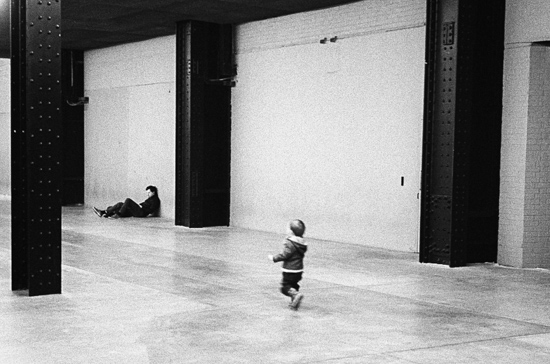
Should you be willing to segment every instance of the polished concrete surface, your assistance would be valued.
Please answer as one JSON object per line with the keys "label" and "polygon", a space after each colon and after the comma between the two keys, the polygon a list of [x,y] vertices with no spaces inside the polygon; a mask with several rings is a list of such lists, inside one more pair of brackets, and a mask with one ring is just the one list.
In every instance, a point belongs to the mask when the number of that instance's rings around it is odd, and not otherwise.
{"label": "polished concrete surface", "polygon": [[280,251],[283,235],[232,228],[189,229],[175,226],[171,220],[160,218],[111,220],[98,218],[89,208],[69,207],[63,209],[63,294],[29,297],[11,291],[10,250],[10,200],[0,200],[0,363],[359,363],[550,363],[550,271],[511,269],[488,264],[453,269],[443,266],[418,263],[417,255],[372,249],[362,246],[310,239],[302,290],[305,296],[299,311],[288,310],[287,299],[278,292],[280,276],[279,266],[268,261],[266,255]]}

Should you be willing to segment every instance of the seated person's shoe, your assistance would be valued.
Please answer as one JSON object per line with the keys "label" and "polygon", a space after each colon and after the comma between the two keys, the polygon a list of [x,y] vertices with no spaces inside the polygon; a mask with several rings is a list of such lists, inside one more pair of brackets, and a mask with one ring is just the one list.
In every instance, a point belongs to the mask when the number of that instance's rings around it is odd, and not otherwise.
{"label": "seated person's shoe", "polygon": [[95,207],[92,208],[94,212],[97,216],[102,217],[105,215],[105,211],[104,210],[100,210]]}

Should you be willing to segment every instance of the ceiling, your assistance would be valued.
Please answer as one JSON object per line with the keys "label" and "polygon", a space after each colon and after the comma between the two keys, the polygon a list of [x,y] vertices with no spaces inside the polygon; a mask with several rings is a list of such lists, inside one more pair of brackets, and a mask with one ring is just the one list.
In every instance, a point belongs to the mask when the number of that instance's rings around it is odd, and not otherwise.
{"label": "ceiling", "polygon": [[[195,20],[225,24],[238,24],[346,4],[358,0],[66,0],[62,2],[62,47],[66,49],[88,50],[143,40],[160,36],[175,34],[175,22],[183,20]],[[0,57],[9,58],[10,37],[9,32],[9,0],[0,0]]]}

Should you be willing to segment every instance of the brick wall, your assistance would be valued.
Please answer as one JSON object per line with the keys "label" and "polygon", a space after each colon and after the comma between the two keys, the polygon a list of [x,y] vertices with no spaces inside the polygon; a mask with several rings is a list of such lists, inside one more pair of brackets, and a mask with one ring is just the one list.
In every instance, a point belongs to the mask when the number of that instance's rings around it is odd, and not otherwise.
{"label": "brick wall", "polygon": [[548,122],[550,115],[550,54],[547,47],[539,45],[521,44],[508,46],[505,53],[502,144],[501,159],[500,214],[498,263],[505,265],[535,268],[550,268],[550,190],[550,126]]}
{"label": "brick wall", "polygon": [[498,260],[500,264],[518,267],[522,265],[523,258],[524,208],[526,152],[526,143],[528,111],[529,76],[530,48],[523,46],[505,50],[504,67],[503,116],[501,159],[499,233]]}
{"label": "brick wall", "polygon": [[531,48],[529,103],[528,114],[525,186],[525,221],[523,266],[528,267],[539,267],[550,268],[550,125],[549,121],[550,113],[550,56],[548,47],[534,44]]}

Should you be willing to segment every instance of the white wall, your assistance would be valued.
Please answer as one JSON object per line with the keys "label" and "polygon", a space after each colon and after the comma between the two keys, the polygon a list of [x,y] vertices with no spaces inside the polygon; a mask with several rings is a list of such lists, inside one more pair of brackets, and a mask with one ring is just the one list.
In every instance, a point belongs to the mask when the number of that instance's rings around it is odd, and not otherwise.
{"label": "white wall", "polygon": [[[508,0],[506,4],[506,30],[504,60],[503,117],[500,182],[498,263],[505,265],[534,268],[550,268],[550,246],[547,241],[550,236],[550,189],[549,134],[548,119],[550,115],[550,53],[546,45],[550,40],[550,26],[547,20],[550,9],[550,2],[543,0]],[[533,42],[547,42],[542,44]]]}
{"label": "white wall", "polygon": [[503,265],[519,267],[523,266],[523,246],[524,226],[526,169],[527,149],[527,136],[530,69],[531,56],[530,47],[517,47],[505,50],[504,59],[504,74],[502,128],[500,177],[499,220],[498,255],[497,261]]}
{"label": "white wall", "polygon": [[11,195],[11,131],[10,96],[10,59],[0,59],[0,195]]}
{"label": "white wall", "polygon": [[85,203],[89,205],[104,206],[130,197],[141,203],[146,197],[145,190],[146,185],[157,185],[162,203],[162,216],[174,217],[175,153],[175,35],[152,40],[85,52],[85,95],[90,98],[90,103],[85,106]]}
{"label": "white wall", "polygon": [[498,262],[504,265],[534,268],[550,268],[550,246],[548,242],[550,235],[550,127],[547,120],[550,115],[550,52],[547,46],[522,42],[507,45],[505,52],[505,67],[502,142],[500,181],[500,208]]}
{"label": "white wall", "polygon": [[550,1],[546,0],[506,0],[506,23],[505,42],[508,44],[529,42],[546,41],[550,40],[550,24],[548,21],[548,16],[550,13]]}
{"label": "white wall", "polygon": [[[307,236],[406,251],[416,251],[419,220],[419,201],[417,197],[420,186],[424,67],[424,1],[394,1],[366,1],[346,6],[242,25],[237,29],[238,51],[237,57],[238,71],[237,87],[233,89],[231,225],[283,233],[288,219],[301,218],[307,223]],[[319,39],[335,36],[339,38],[335,43],[320,44]]]}

